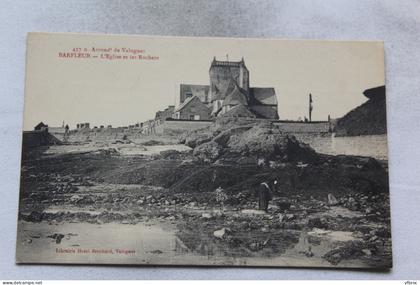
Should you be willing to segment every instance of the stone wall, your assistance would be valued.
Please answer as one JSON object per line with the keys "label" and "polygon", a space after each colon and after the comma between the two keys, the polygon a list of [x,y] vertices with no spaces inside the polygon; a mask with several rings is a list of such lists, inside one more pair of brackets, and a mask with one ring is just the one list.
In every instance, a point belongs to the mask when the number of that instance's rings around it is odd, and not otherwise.
{"label": "stone wall", "polygon": [[156,133],[159,134],[180,134],[187,131],[194,130],[202,128],[209,126],[214,122],[212,121],[207,121],[175,120],[168,120],[163,122],[163,123],[156,127]]}
{"label": "stone wall", "polygon": [[291,122],[283,121],[274,121],[273,123],[278,126],[279,126],[281,130],[285,132],[296,133],[305,133],[320,134],[329,133],[330,131],[330,124],[328,121],[316,122],[297,122],[289,121]]}
{"label": "stone wall", "polygon": [[382,160],[388,160],[388,154],[387,135],[352,136],[338,137],[333,134],[299,133],[295,133],[294,136],[299,140],[310,145],[313,149],[319,153],[334,155],[345,155],[364,156],[371,157]]}

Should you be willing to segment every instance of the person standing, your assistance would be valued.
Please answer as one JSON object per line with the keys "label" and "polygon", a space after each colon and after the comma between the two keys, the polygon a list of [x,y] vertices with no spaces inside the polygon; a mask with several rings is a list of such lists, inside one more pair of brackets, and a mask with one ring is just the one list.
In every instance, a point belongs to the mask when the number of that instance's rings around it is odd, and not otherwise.
{"label": "person standing", "polygon": [[261,210],[267,212],[269,203],[272,197],[271,194],[271,190],[266,182],[264,182],[260,184],[258,193],[259,199],[259,210]]}

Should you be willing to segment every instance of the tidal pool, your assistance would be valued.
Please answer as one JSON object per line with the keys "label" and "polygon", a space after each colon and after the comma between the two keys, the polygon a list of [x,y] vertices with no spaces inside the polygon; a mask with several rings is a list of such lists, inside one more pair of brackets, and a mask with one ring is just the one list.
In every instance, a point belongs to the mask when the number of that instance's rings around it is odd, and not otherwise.
{"label": "tidal pool", "polygon": [[[174,223],[162,222],[144,222],[133,225],[117,223],[98,224],[84,223],[50,223],[46,222],[36,223],[20,221],[18,227],[19,234],[17,244],[16,261],[23,260],[27,263],[69,263],[92,264],[147,264],[200,265],[228,265],[299,266],[332,266],[321,257],[336,246],[337,238],[352,238],[348,232],[322,234],[318,236],[298,231],[278,231],[272,239],[276,240],[277,249],[273,254],[272,249],[251,251],[244,256],[236,254],[238,249],[202,233],[192,233],[180,232]],[[341,267],[345,266],[356,267],[367,266],[360,260],[343,261],[336,266]],[[308,249],[313,255],[308,258]],[[59,234],[63,236],[58,239]]]}

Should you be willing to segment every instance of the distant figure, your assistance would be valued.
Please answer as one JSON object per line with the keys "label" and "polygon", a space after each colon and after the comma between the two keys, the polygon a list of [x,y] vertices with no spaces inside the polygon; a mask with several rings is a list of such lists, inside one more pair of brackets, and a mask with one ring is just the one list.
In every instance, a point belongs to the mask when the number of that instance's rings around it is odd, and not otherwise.
{"label": "distant figure", "polygon": [[261,183],[258,191],[259,201],[259,210],[263,210],[263,211],[267,212],[269,203],[270,200],[272,199],[271,190],[266,182],[262,182],[264,183]]}
{"label": "distant figure", "polygon": [[228,198],[225,192],[222,187],[219,186],[215,191],[216,201],[217,202],[219,203],[221,211],[222,210],[224,209],[224,203],[227,199]]}
{"label": "distant figure", "polygon": [[278,181],[276,180],[274,180],[272,187],[272,194],[280,192],[279,191],[277,187]]}

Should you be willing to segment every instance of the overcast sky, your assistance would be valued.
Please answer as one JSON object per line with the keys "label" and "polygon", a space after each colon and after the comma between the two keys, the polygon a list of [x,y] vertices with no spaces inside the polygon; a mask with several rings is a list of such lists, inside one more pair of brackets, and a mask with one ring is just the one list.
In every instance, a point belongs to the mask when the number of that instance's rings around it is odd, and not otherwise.
{"label": "overcast sky", "polygon": [[[180,83],[197,84],[209,84],[209,68],[214,55],[219,60],[225,60],[227,53],[231,61],[239,61],[243,56],[250,73],[250,87],[274,87],[277,95],[280,118],[295,120],[300,117],[308,116],[308,94],[312,93],[314,104],[312,120],[326,120],[329,113],[334,118],[340,117],[355,107],[367,100],[362,93],[365,89],[385,84],[383,44],[379,42],[342,42],[328,41],[227,39],[151,37],[60,34],[31,34],[28,39],[24,129],[29,130],[41,121],[52,126],[60,126],[63,120],[73,129],[77,123],[90,122],[92,126],[106,125],[123,126],[154,118],[155,112],[175,103]],[[160,60],[102,60],[98,58],[60,58],[58,53],[71,52],[73,48],[93,48],[127,48],[145,50],[144,55],[158,56]]]}

